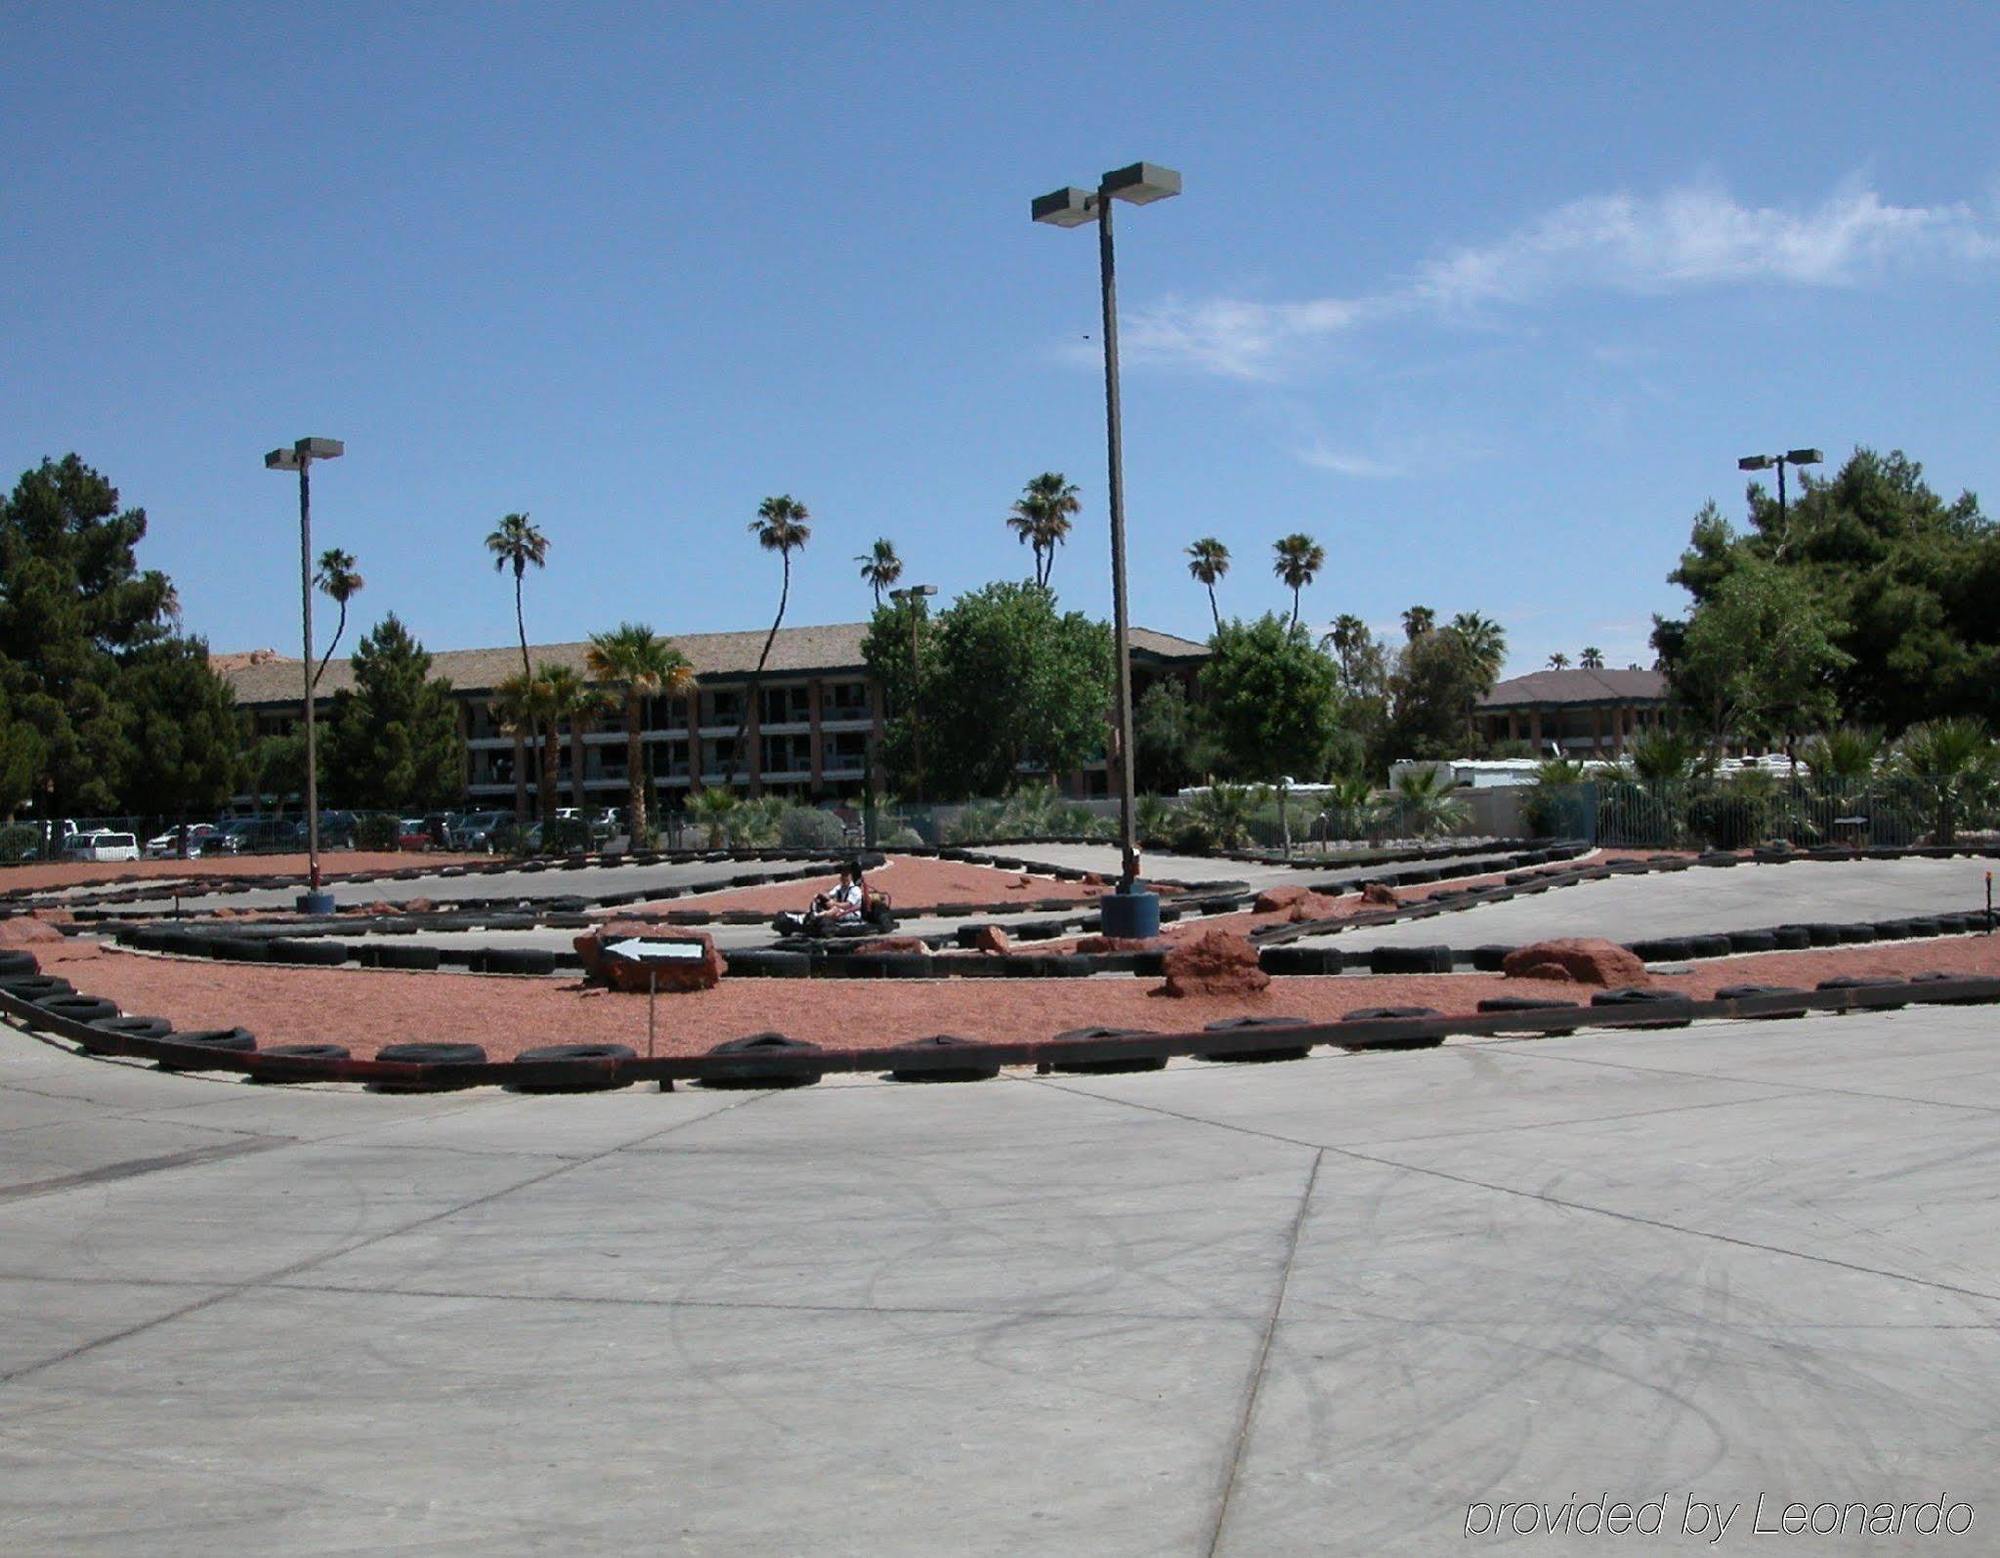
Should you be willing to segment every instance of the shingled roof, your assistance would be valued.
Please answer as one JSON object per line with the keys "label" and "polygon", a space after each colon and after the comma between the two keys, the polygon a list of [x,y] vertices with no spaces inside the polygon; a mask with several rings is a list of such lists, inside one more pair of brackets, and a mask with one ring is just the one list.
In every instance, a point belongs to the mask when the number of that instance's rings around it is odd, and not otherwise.
{"label": "shingled roof", "polygon": [[1664,701],[1667,696],[1666,677],[1658,671],[1634,669],[1564,669],[1539,671],[1499,682],[1479,701],[1479,708],[1543,705],[1634,704]]}
{"label": "shingled roof", "polygon": [[[861,649],[869,625],[854,623],[779,630],[765,670],[768,677],[860,673],[865,669]],[[260,650],[211,655],[211,666],[230,684],[239,705],[292,704],[300,700],[303,672],[300,660]],[[727,682],[747,678],[755,669],[767,631],[683,635],[669,639],[684,654],[701,680]],[[518,644],[494,648],[433,651],[432,675],[447,678],[456,690],[487,692],[522,668]],[[1135,653],[1156,659],[1185,660],[1206,656],[1205,645],[1148,629],[1134,628],[1131,635]],[[528,646],[530,658],[535,665],[558,664],[585,673],[588,641]],[[352,661],[344,658],[329,661],[319,687],[322,698],[353,687]]]}

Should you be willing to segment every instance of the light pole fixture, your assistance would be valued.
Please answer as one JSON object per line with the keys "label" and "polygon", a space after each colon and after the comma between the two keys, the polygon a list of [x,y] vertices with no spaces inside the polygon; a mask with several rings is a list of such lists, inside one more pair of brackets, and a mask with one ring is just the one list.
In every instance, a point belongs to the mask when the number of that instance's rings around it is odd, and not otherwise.
{"label": "light pole fixture", "polygon": [[1030,204],[1033,221],[1061,227],[1075,227],[1094,220],[1098,226],[1105,368],[1108,471],[1115,647],[1116,729],[1120,817],[1121,876],[1116,891],[1102,898],[1103,932],[1106,936],[1144,938],[1158,934],[1159,902],[1139,881],[1139,857],[1135,832],[1130,637],[1125,560],[1120,399],[1112,203],[1114,199],[1141,205],[1178,195],[1183,187],[1179,172],[1142,161],[1104,174],[1094,192],[1068,186],[1037,198]]}
{"label": "light pole fixture", "polygon": [[1787,464],[1798,467],[1820,464],[1823,460],[1823,451],[1817,448],[1801,448],[1774,455],[1757,455],[1741,457],[1737,463],[1740,471],[1759,471],[1775,467],[1777,471],[1779,514],[1782,547],[1787,517],[1787,502],[1785,472]]}
{"label": "light pole fixture", "polygon": [[890,590],[890,598],[897,603],[909,606],[911,638],[911,727],[914,753],[915,799],[921,804],[924,797],[924,771],[920,709],[920,693],[921,679],[919,649],[919,632],[923,614],[922,602],[938,593],[936,586],[925,584]]}
{"label": "light pole fixture", "polygon": [[299,478],[303,659],[303,702],[306,772],[306,806],[308,837],[308,891],[297,904],[306,913],[330,913],[334,907],[332,895],[321,890],[314,697],[315,666],[312,621],[312,577],[310,523],[310,466],[314,461],[337,458],[344,454],[344,443],[336,439],[309,437],[298,439],[292,447],[271,450],[265,457],[266,469],[297,472]]}

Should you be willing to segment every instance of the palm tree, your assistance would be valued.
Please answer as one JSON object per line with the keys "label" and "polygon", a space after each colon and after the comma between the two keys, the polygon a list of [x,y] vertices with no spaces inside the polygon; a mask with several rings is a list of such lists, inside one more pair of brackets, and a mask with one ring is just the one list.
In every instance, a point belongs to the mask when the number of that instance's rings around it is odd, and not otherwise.
{"label": "palm tree", "polygon": [[1191,544],[1186,550],[1190,560],[1188,565],[1191,576],[1206,587],[1216,628],[1220,627],[1219,608],[1216,601],[1215,584],[1228,573],[1230,562],[1229,550],[1218,538],[1206,537]]}
{"label": "palm tree", "polygon": [[1006,520],[1021,542],[1032,546],[1035,560],[1035,583],[1045,587],[1049,584],[1056,548],[1064,542],[1071,528],[1071,516],[1080,511],[1079,489],[1058,472],[1045,472],[1029,480]]}
{"label": "palm tree", "polygon": [[356,558],[341,549],[329,549],[321,554],[315,575],[315,585],[339,606],[339,616],[335,633],[315,672],[313,684],[316,688],[344,632],[349,600],[364,587],[365,581],[355,569]]}
{"label": "palm tree", "polygon": [[1505,630],[1497,623],[1475,612],[1457,613],[1448,628],[1459,640],[1471,664],[1476,667],[1485,686],[1489,690],[1505,660],[1506,642]]}
{"label": "palm tree", "polygon": [[1402,624],[1408,641],[1413,641],[1434,630],[1436,615],[1434,608],[1418,605],[1406,609],[1402,615]]}
{"label": "palm tree", "polygon": [[1395,781],[1391,797],[1398,822],[1404,832],[1427,838],[1453,829],[1462,824],[1469,814],[1466,804],[1451,794],[1452,781],[1447,768],[1432,767],[1406,772]]}
{"label": "palm tree", "polygon": [[516,599],[517,627],[524,671],[532,672],[525,630],[522,599],[523,577],[528,566],[545,567],[549,542],[524,512],[504,516],[498,527],[486,537],[485,545],[494,556],[495,571],[502,571],[512,567]]}
{"label": "palm tree", "polygon": [[1571,663],[1568,656],[1560,652],[1554,652],[1548,658],[1548,668],[1555,670],[1562,670],[1568,668]]}
{"label": "palm tree", "polygon": [[545,823],[554,818],[555,774],[559,762],[558,724],[566,726],[569,738],[571,805],[581,811],[587,806],[584,739],[587,723],[605,709],[606,695],[569,665],[543,664],[537,675],[545,689],[549,720],[546,738],[547,776],[544,798]]}
{"label": "palm tree", "polygon": [[1956,827],[1964,813],[1990,798],[2000,766],[2000,755],[1984,727],[1974,719],[1956,718],[1925,722],[1908,728],[1897,745],[1895,767],[1914,782],[1932,813],[1931,843],[1947,847],[1954,842]]}
{"label": "palm tree", "polygon": [[873,544],[870,553],[856,556],[853,560],[861,564],[860,575],[873,591],[875,608],[880,610],[883,591],[896,583],[903,574],[903,563],[897,555],[892,542],[886,538],[878,538]]}
{"label": "palm tree", "polygon": [[627,742],[628,810],[630,847],[639,850],[651,836],[648,821],[648,792],[642,754],[641,731],[644,699],[655,696],[691,696],[696,686],[695,672],[681,651],[656,635],[648,624],[621,623],[616,629],[593,635],[586,653],[587,672],[597,682],[622,686]]}
{"label": "palm tree", "polygon": [[1305,533],[1292,533],[1275,542],[1273,572],[1292,591],[1294,598],[1291,625],[1295,627],[1299,618],[1301,589],[1312,583],[1325,561],[1325,550]]}
{"label": "palm tree", "polygon": [[810,538],[809,512],[804,504],[787,495],[766,498],[759,506],[758,517],[747,526],[763,549],[780,553],[783,567],[780,603],[749,685],[741,719],[732,744],[736,762],[741,763],[745,756],[745,737],[750,715],[760,691],[761,679],[788,603],[791,555],[805,546]]}
{"label": "palm tree", "polygon": [[720,849],[727,845],[730,822],[740,803],[737,796],[726,788],[710,787],[690,798],[688,809],[698,823],[707,829],[707,848]]}
{"label": "palm tree", "polygon": [[1604,659],[1601,649],[1594,646],[1586,646],[1581,652],[1578,663],[1580,668],[1590,670],[1600,670],[1604,668]]}
{"label": "palm tree", "polygon": [[494,689],[491,707],[503,730],[514,739],[515,810],[517,821],[525,819],[528,813],[527,792],[527,749],[529,740],[539,732],[546,717],[547,703],[545,686],[531,670],[524,670],[505,679]]}
{"label": "palm tree", "polygon": [[1335,619],[1329,632],[1322,638],[1320,646],[1323,650],[1330,647],[1340,662],[1343,675],[1351,682],[1354,674],[1353,657],[1369,640],[1369,631],[1365,622],[1356,615],[1344,613]]}

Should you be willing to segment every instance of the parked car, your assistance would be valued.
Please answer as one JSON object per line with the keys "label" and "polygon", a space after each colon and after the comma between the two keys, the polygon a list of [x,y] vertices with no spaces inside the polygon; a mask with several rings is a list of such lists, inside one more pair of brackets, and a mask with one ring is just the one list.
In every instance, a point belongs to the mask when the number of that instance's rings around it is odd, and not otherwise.
{"label": "parked car", "polygon": [[494,810],[463,813],[453,820],[451,829],[454,847],[461,850],[490,853],[494,850],[503,826],[511,827],[514,819],[511,812]]}
{"label": "parked car", "polygon": [[75,836],[66,843],[64,852],[67,858],[97,862],[136,862],[141,858],[139,845],[135,834],[106,830],[100,830]]}
{"label": "parked car", "polygon": [[241,852],[274,852],[294,850],[302,846],[305,832],[303,823],[295,819],[271,817],[248,817],[235,819],[225,825],[224,832],[234,843],[234,850]]}
{"label": "parked car", "polygon": [[351,810],[337,809],[320,812],[319,821],[320,842],[323,848],[353,848],[355,839],[355,831],[358,821],[357,814]]}
{"label": "parked car", "polygon": [[435,840],[426,820],[422,818],[406,818],[400,820],[397,847],[402,852],[424,852],[434,848]]}
{"label": "parked car", "polygon": [[[202,822],[187,827],[186,852],[189,857],[198,857],[202,855],[233,852],[236,841],[215,824]],[[172,828],[148,840],[145,846],[145,855],[150,858],[172,858],[180,854],[181,833],[179,828]]]}

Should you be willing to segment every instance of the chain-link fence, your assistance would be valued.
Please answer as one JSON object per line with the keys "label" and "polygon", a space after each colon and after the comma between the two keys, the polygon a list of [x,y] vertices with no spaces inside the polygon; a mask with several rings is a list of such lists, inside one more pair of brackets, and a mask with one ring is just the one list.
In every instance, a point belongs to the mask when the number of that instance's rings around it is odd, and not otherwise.
{"label": "chain-link fence", "polygon": [[1535,786],[1528,794],[1524,811],[1534,833],[1624,847],[1737,849],[1781,841],[1793,846],[1901,847],[1919,843],[1950,844],[1964,834],[1989,831],[2000,823],[2000,793],[1982,774],[1942,777],[1794,778],[1761,773],[1714,781],[1644,781],[1615,777],[1571,785]]}

